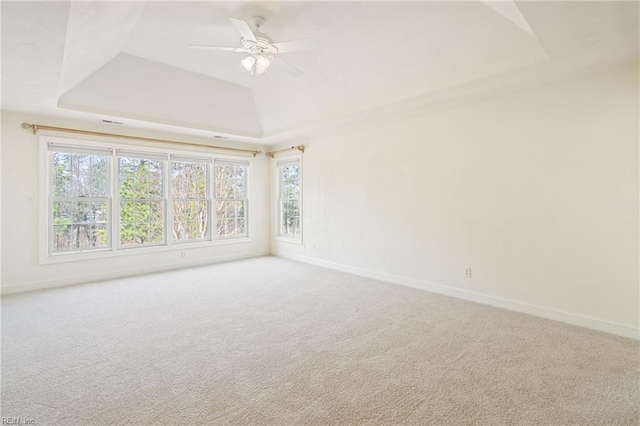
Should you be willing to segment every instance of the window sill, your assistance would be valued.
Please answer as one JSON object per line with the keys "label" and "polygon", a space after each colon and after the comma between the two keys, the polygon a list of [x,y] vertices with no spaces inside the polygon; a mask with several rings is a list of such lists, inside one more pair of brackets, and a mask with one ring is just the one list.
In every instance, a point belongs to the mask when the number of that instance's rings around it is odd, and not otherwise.
{"label": "window sill", "polygon": [[115,250],[111,249],[107,249],[70,253],[61,253],[59,254],[40,256],[40,265],[64,263],[122,257],[126,257],[156,253],[187,250],[228,245],[233,244],[240,244],[253,242],[253,239],[249,237],[240,237],[209,241],[189,242],[174,242],[170,245],[159,245],[143,247],[124,247]]}
{"label": "window sill", "polygon": [[302,237],[290,237],[278,236],[274,239],[277,241],[292,244],[302,245]]}

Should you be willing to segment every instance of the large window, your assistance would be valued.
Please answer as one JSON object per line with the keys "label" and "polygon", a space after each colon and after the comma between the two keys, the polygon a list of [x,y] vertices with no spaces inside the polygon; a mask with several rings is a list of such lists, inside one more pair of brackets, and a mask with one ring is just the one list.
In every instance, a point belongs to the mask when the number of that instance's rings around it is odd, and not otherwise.
{"label": "large window", "polygon": [[299,159],[287,161],[281,161],[277,163],[278,185],[278,206],[279,210],[278,235],[282,237],[292,238],[298,240],[301,238],[301,169]]}
{"label": "large window", "polygon": [[139,151],[120,150],[116,144],[89,142],[80,144],[58,138],[47,138],[62,141],[47,143],[47,195],[48,200],[46,236],[43,236],[44,257],[51,255],[93,252],[82,256],[102,256],[94,252],[123,252],[145,247],[192,243],[203,243],[248,237],[248,189],[249,161],[234,160],[205,154],[184,152],[177,154],[144,148]]}
{"label": "large window", "polygon": [[215,183],[216,213],[217,220],[216,227],[216,234],[218,238],[230,238],[243,236],[247,236],[247,224],[246,220],[247,202],[247,180],[248,163],[216,160],[214,169]]}

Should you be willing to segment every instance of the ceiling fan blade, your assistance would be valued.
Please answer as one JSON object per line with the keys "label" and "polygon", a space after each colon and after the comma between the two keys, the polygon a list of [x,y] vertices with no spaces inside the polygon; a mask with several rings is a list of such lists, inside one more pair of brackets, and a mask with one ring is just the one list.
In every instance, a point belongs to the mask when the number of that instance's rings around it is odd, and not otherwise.
{"label": "ceiling fan blade", "polygon": [[235,18],[229,18],[232,23],[235,27],[240,33],[243,38],[247,40],[251,40],[257,42],[256,38],[247,22],[243,20]]}
{"label": "ceiling fan blade", "polygon": [[278,57],[275,62],[277,64],[282,68],[284,72],[285,72],[294,78],[296,78],[303,74],[303,71],[286,61],[281,58]]}
{"label": "ceiling fan blade", "polygon": [[247,52],[246,50],[242,48],[230,47],[224,47],[208,45],[192,44],[190,46],[191,48],[204,49],[222,51],[236,52],[240,53]]}
{"label": "ceiling fan blade", "polygon": [[278,49],[278,53],[284,53],[296,51],[311,50],[316,49],[316,42],[312,39],[304,39],[300,40],[292,41],[277,43],[272,44]]}

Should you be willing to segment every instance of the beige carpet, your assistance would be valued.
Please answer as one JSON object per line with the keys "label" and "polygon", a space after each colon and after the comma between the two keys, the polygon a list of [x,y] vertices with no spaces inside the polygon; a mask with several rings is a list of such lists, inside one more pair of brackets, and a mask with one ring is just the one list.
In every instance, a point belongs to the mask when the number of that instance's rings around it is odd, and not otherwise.
{"label": "beige carpet", "polygon": [[639,342],[576,327],[282,259],[267,257],[232,263],[11,296],[2,297],[2,416],[29,417],[37,424],[236,424],[240,425],[361,424],[640,424]]}

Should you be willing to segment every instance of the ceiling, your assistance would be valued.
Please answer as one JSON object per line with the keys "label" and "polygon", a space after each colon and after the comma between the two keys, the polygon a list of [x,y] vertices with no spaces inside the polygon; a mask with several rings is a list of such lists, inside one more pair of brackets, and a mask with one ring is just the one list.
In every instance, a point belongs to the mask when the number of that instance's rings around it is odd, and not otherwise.
{"label": "ceiling", "polygon": [[[223,135],[242,141],[269,144],[342,123],[461,100],[507,88],[636,60],[638,56],[638,2],[432,2],[159,2],[74,2],[2,2],[2,105],[4,109],[91,120],[114,119],[126,125],[208,136]],[[228,17],[247,19],[259,15],[267,19],[261,30],[277,42],[313,37],[318,47],[313,51],[281,54],[305,74],[292,78],[277,60],[265,75],[251,77],[240,65],[241,54],[191,49],[189,43],[238,47],[239,36]]]}

